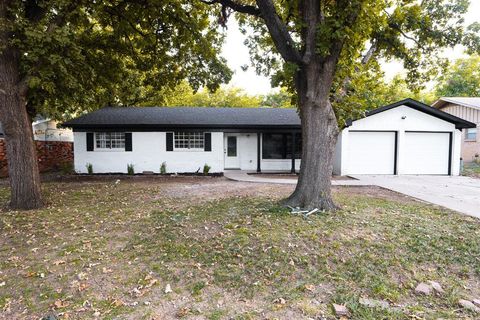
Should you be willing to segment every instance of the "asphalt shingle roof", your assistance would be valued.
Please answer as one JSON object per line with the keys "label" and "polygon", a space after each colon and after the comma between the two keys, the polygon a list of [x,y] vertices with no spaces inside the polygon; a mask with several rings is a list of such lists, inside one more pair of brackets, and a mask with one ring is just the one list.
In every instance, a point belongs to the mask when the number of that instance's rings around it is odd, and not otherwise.
{"label": "asphalt shingle roof", "polygon": [[94,112],[86,114],[63,124],[64,127],[81,128],[85,129],[92,128],[139,127],[151,128],[186,127],[192,127],[239,128],[243,127],[247,128],[254,127],[285,127],[300,128],[300,119],[295,109],[271,108],[227,108],[193,107],[105,107]]}

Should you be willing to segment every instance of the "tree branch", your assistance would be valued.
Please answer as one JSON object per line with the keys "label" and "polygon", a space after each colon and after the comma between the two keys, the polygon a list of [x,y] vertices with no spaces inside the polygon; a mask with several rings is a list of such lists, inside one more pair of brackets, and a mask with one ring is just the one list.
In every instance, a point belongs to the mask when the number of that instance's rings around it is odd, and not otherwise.
{"label": "tree branch", "polygon": [[223,7],[227,7],[237,12],[251,15],[259,17],[261,17],[261,13],[259,9],[259,8],[256,7],[251,5],[246,5],[240,4],[232,0],[199,0],[202,2],[209,5],[218,4],[222,5]]}
{"label": "tree branch", "polygon": [[296,63],[297,64],[301,63],[301,57],[299,51],[295,47],[295,43],[287,29],[286,24],[282,21],[278,15],[274,6],[271,0],[255,0],[261,12],[261,16],[265,22],[276,48],[286,62]]}

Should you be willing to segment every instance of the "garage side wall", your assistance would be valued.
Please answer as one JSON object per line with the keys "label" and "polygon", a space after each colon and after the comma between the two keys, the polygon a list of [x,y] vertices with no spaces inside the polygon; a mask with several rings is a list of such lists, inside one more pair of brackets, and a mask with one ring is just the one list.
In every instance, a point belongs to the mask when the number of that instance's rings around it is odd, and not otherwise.
{"label": "garage side wall", "polygon": [[74,132],[74,160],[75,170],[80,173],[87,173],[86,166],[88,162],[92,164],[94,173],[127,173],[127,164],[133,164],[136,173],[140,173],[143,171],[152,171],[158,174],[162,162],[166,162],[167,172],[172,173],[195,172],[200,168],[201,172],[205,164],[211,166],[210,172],[223,172],[224,165],[223,150],[223,132],[211,132],[211,151],[166,151],[166,132],[132,132],[132,151],[86,151],[86,132]]}
{"label": "garage side wall", "polygon": [[340,163],[340,172],[342,175],[355,174],[351,169],[355,160],[353,156],[348,154],[349,149],[349,133],[353,131],[392,131],[397,132],[396,165],[397,174],[404,174],[411,171],[406,162],[407,158],[404,153],[407,148],[405,144],[406,138],[406,132],[410,131],[421,132],[447,132],[452,133],[452,153],[451,157],[452,175],[459,175],[461,139],[461,132],[455,129],[455,125],[451,123],[406,106],[400,106],[395,108],[385,111],[354,121],[351,126],[344,129],[341,135],[341,144],[338,148],[340,153],[340,160],[336,160],[336,169],[338,172],[338,163]]}

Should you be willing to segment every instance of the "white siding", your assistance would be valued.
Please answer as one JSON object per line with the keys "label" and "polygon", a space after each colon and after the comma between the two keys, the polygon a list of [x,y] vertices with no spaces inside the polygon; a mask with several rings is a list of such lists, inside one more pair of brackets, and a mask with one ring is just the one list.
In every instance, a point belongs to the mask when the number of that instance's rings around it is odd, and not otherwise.
{"label": "white siding", "polygon": [[162,162],[166,162],[167,172],[173,173],[178,172],[196,172],[199,168],[202,172],[204,164],[208,164],[211,168],[210,172],[223,172],[224,167],[223,148],[223,132],[212,132],[212,151],[208,152],[200,151],[166,151],[166,136],[165,132],[132,132],[132,152],[118,151],[86,151],[86,132],[74,132],[74,139],[75,143],[74,152],[74,162],[76,171],[82,173],[87,173],[86,164],[91,163],[95,173],[101,173],[118,172],[127,173],[127,164],[133,164],[136,172],[148,171],[159,172]]}

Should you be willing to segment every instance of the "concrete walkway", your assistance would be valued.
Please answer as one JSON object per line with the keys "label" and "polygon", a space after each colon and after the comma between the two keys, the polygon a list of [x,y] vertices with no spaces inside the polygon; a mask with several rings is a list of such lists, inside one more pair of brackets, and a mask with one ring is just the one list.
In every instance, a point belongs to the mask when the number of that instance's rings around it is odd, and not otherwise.
{"label": "concrete walkway", "polygon": [[[475,217],[480,218],[480,179],[458,176],[426,176],[406,175],[402,176],[384,175],[356,175],[352,177],[358,180],[333,180],[331,185],[338,186],[378,186],[416,198],[420,200],[448,208]],[[262,183],[294,184],[298,183],[296,179],[285,179],[267,178],[254,175],[250,175],[245,171],[230,170],[224,172],[224,176],[229,179],[238,181]]]}
{"label": "concrete walkway", "polygon": [[[290,184],[297,185],[297,179],[291,178],[292,179],[270,178],[262,177],[258,175],[252,175],[247,173],[254,173],[249,171],[235,170],[227,170],[223,172],[225,177],[231,180],[247,182],[263,183],[284,184]],[[346,186],[350,185],[355,186],[363,186],[368,185],[361,181],[352,179],[350,180],[333,180],[331,185]]]}

